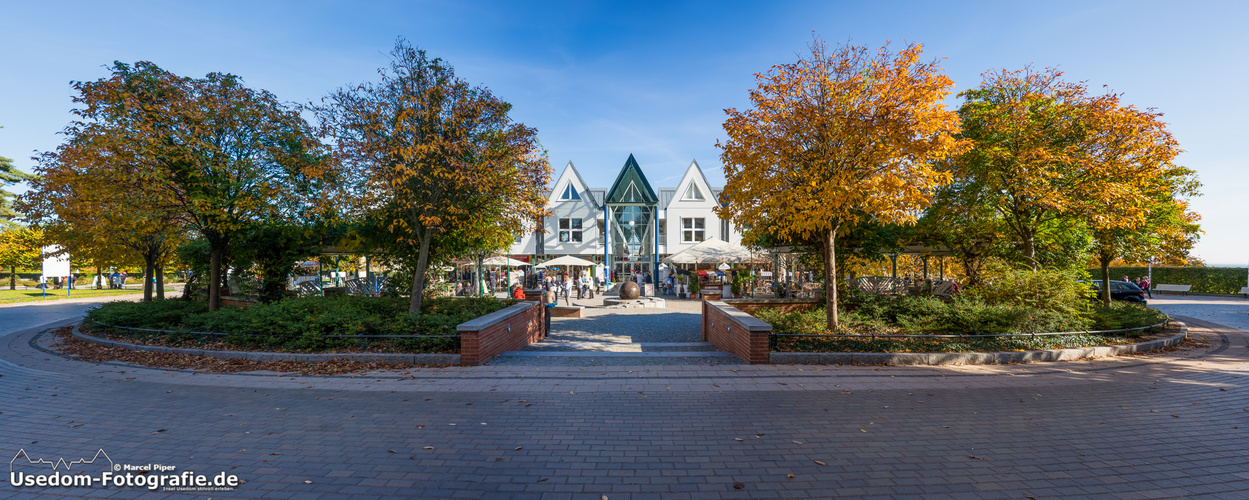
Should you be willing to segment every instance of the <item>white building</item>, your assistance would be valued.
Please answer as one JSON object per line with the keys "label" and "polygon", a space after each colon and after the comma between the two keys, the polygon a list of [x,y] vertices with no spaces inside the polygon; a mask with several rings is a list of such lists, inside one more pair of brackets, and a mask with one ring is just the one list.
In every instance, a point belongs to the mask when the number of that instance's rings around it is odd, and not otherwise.
{"label": "white building", "polygon": [[547,202],[552,215],[544,221],[544,232],[519,236],[510,251],[513,257],[538,263],[563,255],[572,255],[604,265],[615,274],[614,280],[626,279],[636,272],[652,272],[664,257],[681,251],[706,239],[715,238],[740,244],[741,233],[726,220],[721,220],[714,210],[721,198],[721,189],[710,185],[696,161],[692,162],[676,187],[653,189],[631,154],[611,187],[607,189],[589,187],[570,161],[553,184]]}

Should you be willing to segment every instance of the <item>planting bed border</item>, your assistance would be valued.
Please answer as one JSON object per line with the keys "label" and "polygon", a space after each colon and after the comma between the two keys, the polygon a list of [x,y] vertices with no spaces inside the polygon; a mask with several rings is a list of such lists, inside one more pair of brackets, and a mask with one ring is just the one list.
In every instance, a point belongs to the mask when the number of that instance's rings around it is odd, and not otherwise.
{"label": "planting bed border", "polygon": [[410,365],[431,366],[461,365],[461,354],[429,353],[295,353],[219,350],[142,345],[101,338],[83,333],[76,324],[71,335],[78,339],[110,347],[118,347],[136,351],[182,354],[227,359],[243,359],[255,361],[292,361],[314,363],[335,360],[348,360],[368,363],[379,362]]}
{"label": "planting bed border", "polygon": [[1171,321],[1180,326],[1180,333],[1170,337],[1132,344],[1028,351],[969,353],[876,353],[854,352],[832,353],[796,352],[770,352],[771,364],[835,364],[840,365],[861,364],[884,365],[976,365],[1064,361],[1106,357],[1145,352],[1175,346],[1188,337],[1188,325],[1179,321]]}

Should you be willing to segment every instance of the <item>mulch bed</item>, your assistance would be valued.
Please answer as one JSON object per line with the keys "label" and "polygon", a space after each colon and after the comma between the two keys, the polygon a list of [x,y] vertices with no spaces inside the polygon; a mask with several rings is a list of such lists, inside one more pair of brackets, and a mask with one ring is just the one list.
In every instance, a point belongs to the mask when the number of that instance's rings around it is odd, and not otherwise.
{"label": "mulch bed", "polygon": [[199,371],[213,373],[234,373],[262,371],[313,376],[357,374],[381,370],[406,371],[414,366],[380,362],[363,362],[347,360],[335,360],[313,363],[293,361],[260,361],[240,359],[224,359],[186,354],[150,352],[110,347],[77,339],[72,336],[73,326],[66,326],[51,331],[58,341],[54,348],[61,353],[79,360],[90,362],[121,362],[156,368]]}

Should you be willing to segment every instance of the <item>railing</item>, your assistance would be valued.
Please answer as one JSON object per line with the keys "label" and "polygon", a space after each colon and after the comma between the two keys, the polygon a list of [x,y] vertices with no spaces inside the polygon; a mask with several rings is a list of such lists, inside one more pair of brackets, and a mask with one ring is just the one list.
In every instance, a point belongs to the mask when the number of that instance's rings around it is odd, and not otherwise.
{"label": "railing", "polygon": [[[209,332],[138,328],[134,327],[125,327],[107,324],[94,320],[89,320],[95,324],[110,329],[140,332],[147,332],[163,334],[184,334],[191,335],[249,337],[272,338],[300,338],[304,335],[284,335],[249,333]],[[454,338],[454,350],[459,353],[461,342],[461,334],[448,335],[319,335],[315,338],[346,338],[359,339],[362,346],[365,339],[373,339],[377,338],[394,339],[441,338]]]}
{"label": "railing", "polygon": [[969,340],[1010,337],[1017,338],[1029,338],[1049,336],[1078,335],[1091,335],[1108,334],[1146,330],[1161,327],[1167,325],[1171,319],[1153,325],[1131,328],[1107,330],[1033,333],[1009,334],[967,335],[924,335],[890,334],[879,335],[875,334],[860,335],[838,334],[792,334],[770,333],[769,338],[769,348],[772,352],[778,349],[778,340],[783,337],[790,338],[847,338],[864,341],[874,342],[878,339],[897,338],[911,339],[922,338],[935,338]]}

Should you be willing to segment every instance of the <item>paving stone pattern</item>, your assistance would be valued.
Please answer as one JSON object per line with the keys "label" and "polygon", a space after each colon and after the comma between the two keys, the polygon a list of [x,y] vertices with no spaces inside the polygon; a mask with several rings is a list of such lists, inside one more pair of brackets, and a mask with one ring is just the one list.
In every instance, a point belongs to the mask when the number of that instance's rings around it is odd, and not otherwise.
{"label": "paving stone pattern", "polygon": [[[1208,342],[1208,347],[1126,358],[1048,364],[952,367],[689,366],[543,367],[516,366],[456,367],[350,377],[294,377],[268,373],[217,375],[76,362],[45,351],[51,340],[39,327],[0,337],[0,453],[24,448],[34,456],[83,456],[102,448],[118,463],[163,463],[210,474],[224,469],[248,481],[235,491],[190,495],[186,498],[540,498],[544,499],[725,498],[1247,498],[1249,489],[1249,333],[1193,320],[1192,334]],[[0,498],[69,497],[127,498],[181,496],[135,489],[19,489],[3,484]]]}

